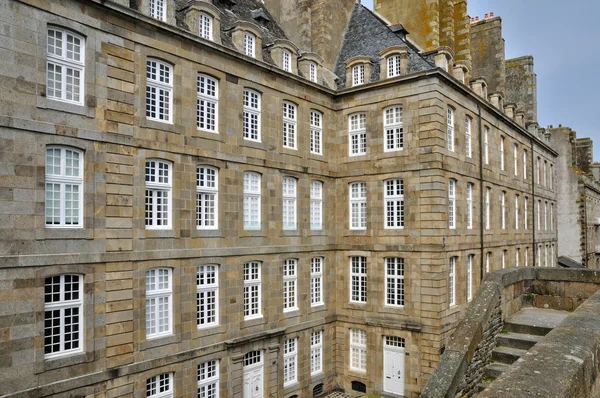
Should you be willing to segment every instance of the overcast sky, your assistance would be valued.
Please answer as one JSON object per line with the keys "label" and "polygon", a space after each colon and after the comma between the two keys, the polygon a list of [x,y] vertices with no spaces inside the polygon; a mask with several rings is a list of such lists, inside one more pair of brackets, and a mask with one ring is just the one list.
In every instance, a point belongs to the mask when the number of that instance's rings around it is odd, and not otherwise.
{"label": "overcast sky", "polygon": [[[567,2],[555,0],[469,0],[469,16],[483,18],[485,13],[493,12],[503,20],[503,33],[506,43],[506,59],[527,55],[534,55],[534,70],[537,74],[538,90],[538,123],[543,126],[563,124],[575,130],[579,138],[590,137],[594,140],[594,160],[600,161],[600,25],[598,21],[600,14],[600,0],[571,0]],[[363,4],[372,9],[373,0],[362,0]]]}

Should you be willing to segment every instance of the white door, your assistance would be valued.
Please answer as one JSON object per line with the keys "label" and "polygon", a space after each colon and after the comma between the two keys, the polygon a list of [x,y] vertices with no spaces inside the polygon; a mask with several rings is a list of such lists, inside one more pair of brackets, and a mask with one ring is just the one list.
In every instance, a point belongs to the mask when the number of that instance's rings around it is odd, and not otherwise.
{"label": "white door", "polygon": [[243,398],[263,398],[263,385],[264,385],[262,353],[261,351],[255,351],[246,354],[245,359],[243,389]]}
{"label": "white door", "polygon": [[384,382],[384,391],[387,392],[400,395],[404,395],[405,374],[405,362],[404,339],[393,336],[384,336],[384,368],[383,372]]}

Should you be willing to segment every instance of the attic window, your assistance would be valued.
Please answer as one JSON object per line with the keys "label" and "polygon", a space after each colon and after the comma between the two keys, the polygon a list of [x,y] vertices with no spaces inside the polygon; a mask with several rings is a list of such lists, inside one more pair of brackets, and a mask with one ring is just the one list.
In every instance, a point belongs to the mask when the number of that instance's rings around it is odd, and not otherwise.
{"label": "attic window", "polygon": [[292,56],[290,52],[286,50],[283,50],[282,55],[282,69],[288,72],[292,72]]}
{"label": "attic window", "polygon": [[245,54],[251,57],[255,58],[255,50],[256,36],[251,33],[247,32],[246,32],[244,36],[244,50]]}
{"label": "attic window", "polygon": [[387,58],[387,63],[388,75],[387,73],[388,78],[398,76],[401,74],[401,60],[400,55],[392,55]]}
{"label": "attic window", "polygon": [[365,66],[364,64],[360,64],[352,67],[352,78],[353,86],[361,85],[365,83]]}

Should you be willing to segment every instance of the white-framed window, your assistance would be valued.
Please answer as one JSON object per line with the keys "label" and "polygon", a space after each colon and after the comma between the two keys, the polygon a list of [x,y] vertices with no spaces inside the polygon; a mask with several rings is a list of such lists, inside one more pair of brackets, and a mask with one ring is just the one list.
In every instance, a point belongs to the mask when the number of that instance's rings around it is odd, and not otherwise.
{"label": "white-framed window", "polygon": [[283,227],[284,230],[297,230],[297,183],[296,179],[289,177],[285,177],[283,180]]}
{"label": "white-framed window", "polygon": [[311,109],[310,116],[310,151],[312,154],[323,155],[323,115],[319,112]]}
{"label": "white-framed window", "polygon": [[473,184],[471,183],[467,183],[467,229],[472,229],[473,227]]}
{"label": "white-framed window", "polygon": [[544,205],[544,230],[547,231],[548,229],[547,217],[548,209],[548,202],[545,202]]}
{"label": "white-framed window", "polygon": [[404,185],[402,179],[385,180],[384,202],[385,220],[386,220],[385,229],[400,229],[404,228],[404,222],[405,218],[404,211]]}
{"label": "white-framed window", "polygon": [[393,77],[398,76],[401,74],[401,59],[399,55],[392,55],[387,58],[387,77],[389,78]]}
{"label": "white-framed window", "polygon": [[513,145],[513,151],[514,169],[514,175],[517,176],[518,174],[518,147],[516,143],[514,144]]}
{"label": "white-framed window", "polygon": [[146,386],[146,398],[173,398],[173,373],[164,373],[147,379]]}
{"label": "white-framed window", "polygon": [[447,147],[449,151],[454,152],[454,111],[451,107],[447,107]]}
{"label": "white-framed window", "polygon": [[405,278],[404,271],[404,258],[394,258],[385,258],[385,281],[386,299],[385,304],[389,306],[404,306],[405,286],[404,282]]}
{"label": "white-framed window", "polygon": [[205,398],[219,398],[219,360],[212,360],[198,364],[198,397]]}
{"label": "white-framed window", "polygon": [[349,116],[349,156],[358,156],[367,154],[366,147],[366,113],[358,113]]}
{"label": "white-framed window", "polygon": [[448,221],[450,229],[456,229],[456,180],[450,178],[448,185]]}
{"label": "white-framed window", "polygon": [[298,355],[297,346],[298,338],[292,338],[290,339],[284,339],[284,355],[283,378],[284,386],[288,386],[297,382],[297,365]]}
{"label": "white-framed window", "polygon": [[491,253],[492,252],[486,252],[486,256],[485,261],[486,261],[485,265],[486,269],[486,273],[489,273],[490,271]]}
{"label": "white-framed window", "polygon": [[366,220],[367,198],[366,182],[355,182],[349,184],[350,198],[350,229],[359,230],[364,230],[367,226]]}
{"label": "white-framed window", "polygon": [[489,129],[486,125],[486,127],[484,127],[484,162],[485,164],[489,164]]}
{"label": "white-framed window", "polygon": [[219,269],[218,265],[202,265],[197,268],[197,328],[203,328],[217,326],[219,323],[219,306],[218,302],[219,298]]}
{"label": "white-framed window", "polygon": [[83,228],[83,178],[84,172],[83,151],[66,147],[48,146],[46,150],[45,181],[45,224],[47,228]]}
{"label": "white-framed window", "polygon": [[244,217],[244,230],[259,230],[261,227],[261,175],[254,172],[244,172],[244,201],[243,205]]}
{"label": "white-framed window", "polygon": [[352,80],[353,86],[361,85],[365,83],[365,66],[364,64],[360,64],[352,67]]}
{"label": "white-framed window", "polygon": [[541,229],[541,216],[540,218],[541,210],[541,200],[538,200],[537,213],[537,230],[540,231]]}
{"label": "white-framed window", "polygon": [[315,375],[321,373],[323,370],[323,330],[311,332],[310,349],[311,375]]}
{"label": "white-framed window", "polygon": [[218,229],[218,171],[216,168],[207,166],[197,166],[197,183],[196,204],[197,208],[196,215],[196,224],[198,229]]}
{"label": "white-framed window", "polygon": [[317,64],[312,62],[309,65],[309,80],[316,83],[317,81],[318,83]]}
{"label": "white-framed window", "polygon": [[253,90],[245,89],[243,97],[243,134],[245,139],[258,142],[261,142],[261,94]]}
{"label": "white-framed window", "polygon": [[547,267],[548,267],[548,245],[545,245],[544,250],[544,266]]}
{"label": "white-framed window", "polygon": [[472,156],[472,137],[471,130],[472,120],[468,115],[465,119],[465,146],[466,156],[469,158],[473,157]]}
{"label": "white-framed window", "polygon": [[167,7],[166,0],[149,0],[150,10],[150,16],[155,19],[162,21],[166,21]]}
{"label": "white-framed window", "polygon": [[324,270],[323,271],[324,264],[324,257],[315,257],[311,259],[310,277],[311,279],[310,289],[311,307],[319,306],[324,304],[324,299],[323,295],[324,287],[323,278]]}
{"label": "white-framed window", "polygon": [[516,267],[519,267],[520,253],[520,248],[517,248],[516,251],[515,255]]}
{"label": "white-framed window", "polygon": [[546,187],[547,187],[547,162],[548,161],[544,160],[543,167],[543,186]]}
{"label": "white-framed window", "polygon": [[540,267],[541,267],[541,249],[542,245],[540,243],[537,248],[537,266]]}
{"label": "white-framed window", "polygon": [[550,164],[550,170],[548,178],[549,185],[549,189],[552,190],[553,190],[553,185],[554,173],[553,164]]}
{"label": "white-framed window", "polygon": [[505,139],[502,135],[500,138],[500,160],[501,170],[504,171],[505,171]]}
{"label": "white-framed window", "polygon": [[350,259],[350,302],[359,303],[367,303],[367,261],[366,257],[360,256],[352,256]]}
{"label": "white-framed window", "polygon": [[449,262],[449,305],[452,306],[456,305],[456,267],[457,257],[450,257]]}
{"label": "white-framed window", "polygon": [[148,59],[146,65],[147,65],[146,74],[146,119],[151,120],[168,123],[172,123],[173,95],[173,67],[165,62],[155,59]]}
{"label": "white-framed window", "polygon": [[367,350],[366,331],[359,329],[350,329],[350,369],[357,371],[366,372],[367,368],[367,358],[366,360]]}
{"label": "white-framed window", "polygon": [[487,187],[486,186],[485,197],[485,229],[488,230],[490,229],[490,204],[491,188]]}
{"label": "white-framed window", "polygon": [[384,152],[402,150],[404,142],[403,125],[403,112],[401,106],[394,106],[384,110],[384,127],[385,143]]}
{"label": "white-framed window", "polygon": [[552,202],[550,205],[550,230],[553,231],[554,221],[553,214],[554,216],[554,205]]}
{"label": "white-framed window", "polygon": [[551,249],[550,266],[553,267],[555,266],[555,254],[554,256],[555,247],[553,243],[551,246]]}
{"label": "white-framed window", "polygon": [[524,230],[528,230],[528,213],[529,201],[528,197],[525,197],[524,200],[524,212],[523,216],[524,220]]}
{"label": "white-framed window", "polygon": [[171,163],[166,161],[154,159],[150,159],[145,162],[145,223],[146,229],[171,229],[171,205],[172,188]]}
{"label": "white-framed window", "polygon": [[85,80],[85,38],[66,30],[53,27],[47,29],[47,43],[46,54],[47,58],[46,69],[46,97],[50,99],[62,101],[80,105],[83,105]]}
{"label": "white-framed window", "polygon": [[248,262],[244,264],[243,272],[244,270],[244,319],[247,320],[262,317],[261,308],[261,264],[258,262]]}
{"label": "white-framed window", "polygon": [[524,253],[525,259],[525,267],[528,267],[529,248],[530,247],[526,247],[525,250],[525,255]]}
{"label": "white-framed window", "polygon": [[310,230],[323,230],[323,183],[319,181],[311,181],[310,188]]}
{"label": "white-framed window", "polygon": [[45,278],[44,291],[44,358],[48,359],[83,352],[84,330],[83,313],[83,275],[64,274]]}
{"label": "white-framed window", "polygon": [[526,181],[527,177],[527,150],[524,149],[523,152],[523,177]]}
{"label": "white-framed window", "polygon": [[540,165],[541,161],[540,157],[537,157],[536,168],[536,182],[539,186],[540,182]]}
{"label": "white-framed window", "polygon": [[503,230],[506,229],[506,192],[503,191],[501,194],[501,227]]}
{"label": "white-framed window", "polygon": [[288,312],[298,310],[297,301],[297,259],[286,259],[283,263],[283,312]]}
{"label": "white-framed window", "polygon": [[283,50],[282,53],[282,68],[283,70],[288,72],[292,72],[292,57],[291,53],[287,50]]}
{"label": "white-framed window", "polygon": [[209,76],[202,74],[198,74],[197,79],[197,128],[200,130],[216,133],[218,132],[218,102],[219,88],[217,80]]}
{"label": "white-framed window", "polygon": [[255,50],[256,44],[256,37],[253,33],[245,32],[244,37],[244,51],[245,55],[255,58],[256,56]]}
{"label": "white-framed window", "polygon": [[213,18],[209,15],[205,13],[200,13],[199,18],[199,34],[202,38],[213,41]]}
{"label": "white-framed window", "polygon": [[285,101],[283,103],[283,147],[291,149],[297,149],[297,107],[295,104]]}
{"label": "white-framed window", "polygon": [[145,275],[146,283],[146,339],[156,338],[172,334],[173,317],[172,302],[172,269],[168,268],[154,268],[146,271]]}
{"label": "white-framed window", "polygon": [[467,301],[471,301],[473,296],[473,262],[474,256],[475,255],[471,254],[467,256]]}
{"label": "white-framed window", "polygon": [[515,229],[518,230],[519,228],[519,195],[515,195]]}
{"label": "white-framed window", "polygon": [[507,250],[503,250],[502,252],[501,263],[502,269],[505,269],[505,263]]}

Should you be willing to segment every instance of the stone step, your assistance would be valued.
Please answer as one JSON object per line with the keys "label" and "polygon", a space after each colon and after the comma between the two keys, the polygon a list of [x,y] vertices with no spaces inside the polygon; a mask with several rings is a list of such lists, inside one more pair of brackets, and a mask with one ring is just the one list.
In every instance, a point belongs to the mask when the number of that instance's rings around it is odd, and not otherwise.
{"label": "stone step", "polygon": [[559,325],[569,314],[569,312],[555,310],[526,307],[514,314],[508,319],[505,321],[504,328],[510,332],[543,336],[547,334],[551,330]]}
{"label": "stone step", "polygon": [[509,332],[521,334],[526,334],[540,336],[544,336],[548,333],[553,329],[552,327],[535,325],[519,323],[514,323],[509,321],[505,321],[504,325],[504,329]]}
{"label": "stone step", "polygon": [[498,335],[497,344],[498,346],[502,346],[525,350],[528,350],[541,340],[541,336],[525,334],[513,333],[502,333]]}
{"label": "stone step", "polygon": [[478,392],[481,392],[488,388],[488,387],[493,381],[493,379],[488,379],[490,380],[482,380],[478,385]]}
{"label": "stone step", "polygon": [[507,364],[512,364],[523,355],[528,351],[526,350],[518,349],[514,348],[501,346],[502,347],[496,347],[492,352],[492,360],[500,363]]}
{"label": "stone step", "polygon": [[502,373],[510,368],[510,365],[499,363],[492,363],[485,368],[485,375],[486,377],[495,379],[499,377]]}

